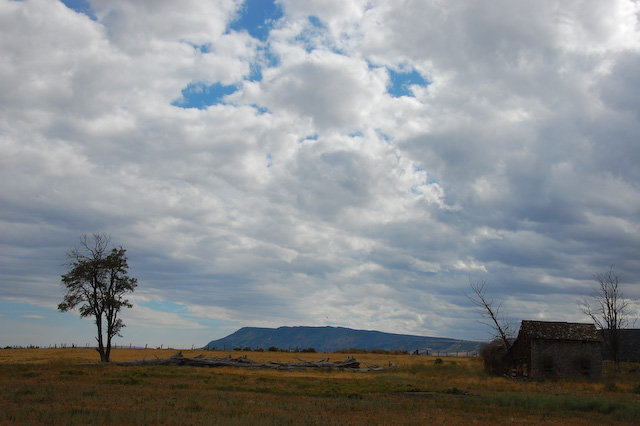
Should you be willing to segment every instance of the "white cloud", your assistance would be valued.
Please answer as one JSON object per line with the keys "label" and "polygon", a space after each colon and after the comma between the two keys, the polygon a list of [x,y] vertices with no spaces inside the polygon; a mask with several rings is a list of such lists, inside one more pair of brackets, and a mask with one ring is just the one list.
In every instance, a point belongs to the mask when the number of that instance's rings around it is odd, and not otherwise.
{"label": "white cloud", "polygon": [[[282,1],[284,16],[265,44],[227,27],[241,6],[235,1],[198,2],[91,1],[97,22],[52,0],[0,1],[0,106],[1,297],[54,308],[61,291],[56,285],[65,253],[83,233],[106,231],[129,250],[132,270],[148,300],[172,301],[187,311],[166,313],[140,304],[127,316],[133,326],[191,330],[207,342],[206,320],[255,325],[337,324],[390,331],[473,337],[478,335],[465,294],[469,277],[486,279],[497,298],[508,294],[513,316],[549,317],[570,310],[592,273],[615,263],[634,290],[640,279],[639,246],[640,175],[636,166],[640,120],[637,69],[640,47],[637,3],[631,1],[451,3],[424,1]],[[239,85],[225,103],[198,110],[171,105],[189,83]],[[391,97],[388,69],[416,69],[430,84],[414,90],[415,97]],[[547,305],[530,295],[544,293],[555,300]],[[248,80],[258,62],[262,77]]]}
{"label": "white cloud", "polygon": [[33,314],[28,314],[24,315],[20,315],[20,318],[27,319],[45,319],[45,317],[41,315]]}
{"label": "white cloud", "polygon": [[381,101],[385,90],[386,81],[380,73],[369,70],[367,62],[327,51],[314,51],[308,54],[302,49],[283,55],[281,66],[265,71],[263,81],[257,85],[256,89],[250,91],[247,101],[260,104],[276,112],[284,109],[296,117],[309,117],[318,131],[337,129],[353,132],[362,128],[374,105]]}

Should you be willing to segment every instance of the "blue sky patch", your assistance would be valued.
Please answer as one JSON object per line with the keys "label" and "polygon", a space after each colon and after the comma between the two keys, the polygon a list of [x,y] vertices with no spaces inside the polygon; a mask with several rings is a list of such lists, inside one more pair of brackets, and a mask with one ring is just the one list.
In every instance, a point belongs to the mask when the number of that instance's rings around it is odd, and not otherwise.
{"label": "blue sky patch", "polygon": [[77,310],[65,313],[58,311],[54,308],[47,308],[23,302],[0,299],[0,337],[3,345],[16,345],[20,346],[37,345],[45,346],[56,344],[66,344],[70,346],[74,344],[83,346],[91,342],[95,343],[95,325],[90,319],[81,319]]}
{"label": "blue sky patch", "polygon": [[317,133],[315,134],[309,135],[300,139],[299,142],[299,143],[303,143],[307,141],[317,141],[319,137]]}
{"label": "blue sky patch", "polygon": [[181,313],[185,313],[187,311],[186,306],[163,300],[159,301],[155,300],[149,300],[151,301],[140,302],[139,305],[155,310],[163,312],[177,313],[177,314]]}
{"label": "blue sky patch", "polygon": [[393,143],[393,137],[384,132],[379,129],[376,129],[376,134],[388,143],[391,144]]}
{"label": "blue sky patch", "polygon": [[388,91],[392,96],[397,97],[405,96],[414,97],[414,95],[411,86],[416,85],[426,87],[429,83],[416,70],[406,71],[395,71],[388,68],[388,70],[390,77],[390,84]]}
{"label": "blue sky patch", "polygon": [[269,111],[266,107],[256,104],[252,104],[251,106],[257,110],[260,115],[268,113]]}
{"label": "blue sky patch", "polygon": [[265,107],[261,105],[255,104],[251,104],[251,106],[257,110],[260,115],[269,113],[269,110]]}
{"label": "blue sky patch", "polygon": [[324,24],[322,24],[322,23],[318,17],[314,16],[309,16],[308,19],[311,24],[315,27],[320,29],[324,29],[326,28]]}
{"label": "blue sky patch", "polygon": [[202,83],[190,83],[186,88],[182,90],[182,98],[173,102],[172,105],[184,108],[190,108],[205,109],[209,106],[224,103],[224,97],[237,91],[238,87],[235,85],[231,85],[225,86],[220,83],[216,83],[211,85],[206,85]]}
{"label": "blue sky patch", "polygon": [[241,9],[239,18],[235,21],[231,23],[230,28],[237,31],[241,31],[245,30],[253,37],[262,41],[266,41],[273,26],[283,16],[282,7],[273,0],[246,0]]}
{"label": "blue sky patch", "polygon": [[[306,51],[309,52],[313,51],[317,47],[319,40],[322,40],[321,34],[326,31],[326,27],[322,23],[319,18],[313,16],[309,16],[308,20],[311,25],[306,27],[301,33],[296,36],[295,40],[304,46]],[[336,53],[340,53],[333,49],[332,49]]]}
{"label": "blue sky patch", "polygon": [[268,43],[263,47],[258,47],[258,57],[257,61],[250,64],[250,73],[248,79],[250,81],[261,81],[263,77],[262,72],[263,68],[268,68],[277,66],[280,62],[279,57],[272,52]]}
{"label": "blue sky patch", "polygon": [[98,20],[94,13],[90,5],[87,0],[62,0],[62,3],[69,8],[79,13],[85,14],[87,16],[94,21]]}
{"label": "blue sky patch", "polygon": [[[253,37],[261,41],[266,42],[270,32],[274,27],[277,21],[283,17],[282,7],[274,0],[245,0],[240,10],[239,17],[229,25],[229,29],[237,31],[246,31]],[[258,48],[258,61],[251,64],[250,73],[248,77],[248,81],[262,81],[262,68],[277,66],[279,62],[279,58],[271,52],[268,42],[264,45]]]}
{"label": "blue sky patch", "polygon": [[58,313],[55,310],[41,307],[39,306],[16,301],[9,301],[0,299],[0,315],[15,318],[38,319],[41,317],[46,317],[54,313]]}
{"label": "blue sky patch", "polygon": [[261,81],[263,77],[262,72],[262,65],[254,62],[250,64],[250,73],[248,79],[248,81]]}
{"label": "blue sky patch", "polygon": [[[440,184],[440,182],[438,178],[431,175],[427,172],[426,168],[423,167],[416,164],[413,164],[414,173],[415,172],[422,172],[426,173],[426,174],[429,179],[422,184],[422,185],[426,184],[430,185],[435,184]],[[412,186],[412,192],[414,192]]]}
{"label": "blue sky patch", "polygon": [[211,44],[209,43],[199,45],[188,41],[183,42],[191,46],[196,50],[203,54],[210,53],[211,51]]}

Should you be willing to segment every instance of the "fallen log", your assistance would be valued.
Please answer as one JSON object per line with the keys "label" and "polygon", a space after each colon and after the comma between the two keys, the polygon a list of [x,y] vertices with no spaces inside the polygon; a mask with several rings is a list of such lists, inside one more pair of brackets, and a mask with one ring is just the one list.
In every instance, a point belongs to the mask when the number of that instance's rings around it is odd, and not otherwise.
{"label": "fallen log", "polygon": [[269,361],[264,363],[260,363],[249,360],[246,356],[233,358],[229,355],[221,358],[206,358],[202,355],[193,358],[185,357],[179,352],[170,357],[126,362],[111,362],[115,365],[126,366],[161,365],[168,365],[206,367],[214,368],[218,367],[261,368],[284,370],[330,369],[350,370],[353,371],[364,371],[381,370],[378,366],[372,367],[360,368],[360,363],[353,356],[349,356],[346,360],[342,361],[331,362],[327,359],[316,361],[299,360],[300,362],[294,363]]}

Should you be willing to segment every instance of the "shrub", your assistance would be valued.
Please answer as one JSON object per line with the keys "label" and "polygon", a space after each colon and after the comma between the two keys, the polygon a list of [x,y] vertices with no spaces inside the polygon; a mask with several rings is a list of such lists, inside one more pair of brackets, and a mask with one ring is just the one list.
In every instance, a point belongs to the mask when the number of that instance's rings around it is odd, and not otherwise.
{"label": "shrub", "polygon": [[334,353],[351,354],[363,354],[367,353],[367,350],[363,349],[355,348],[349,348],[345,349],[341,349],[334,351]]}
{"label": "shrub", "polygon": [[510,366],[510,356],[508,351],[500,340],[494,340],[484,346],[480,351],[480,355],[483,359],[485,372],[494,375],[503,375],[508,374]]}
{"label": "shrub", "polygon": [[452,395],[469,395],[469,393],[461,389],[456,388],[458,387],[454,387],[445,390],[444,393]]}
{"label": "shrub", "polygon": [[618,387],[616,383],[612,381],[605,382],[604,389],[609,392],[614,392],[618,391]]}

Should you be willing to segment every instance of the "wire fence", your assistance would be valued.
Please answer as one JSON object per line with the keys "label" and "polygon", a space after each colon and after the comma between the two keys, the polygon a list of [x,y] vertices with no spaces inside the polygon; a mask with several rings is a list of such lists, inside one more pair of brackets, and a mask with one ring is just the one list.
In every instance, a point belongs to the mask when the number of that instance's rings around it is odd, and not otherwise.
{"label": "wire fence", "polygon": [[452,351],[454,352],[446,351],[428,351],[427,353],[419,354],[420,355],[432,356],[439,357],[475,357],[479,356],[478,351]]}
{"label": "wire fence", "polygon": [[[242,348],[220,348],[216,349],[193,345],[189,346],[159,345],[151,345],[145,344],[144,346],[131,344],[126,345],[120,344],[110,346],[113,349],[133,349],[180,350],[221,350],[225,351],[238,350]],[[478,351],[441,351],[429,349],[423,350],[416,350],[412,352],[404,352],[412,355],[419,356],[450,357],[475,357],[479,356]],[[5,349],[53,349],[80,348],[93,349],[98,347],[92,344],[87,343],[80,345],[73,343],[61,343],[59,344],[53,344],[42,346],[31,345],[25,346],[6,346]],[[295,352],[299,352],[299,350],[288,350],[284,349],[284,351]],[[393,351],[383,351],[391,353]],[[243,350],[252,350],[246,348]]]}
{"label": "wire fence", "polygon": [[[40,345],[28,345],[24,346],[18,345],[13,345],[5,346],[4,349],[54,349],[77,348],[81,348],[92,349],[97,348],[98,345],[86,343],[81,345],[73,343],[60,343],[58,344],[53,344],[38,346]],[[143,346],[131,344],[125,345],[119,344],[115,345],[111,344],[111,349],[156,349],[179,350],[197,350],[203,348],[200,346],[192,345],[191,347],[187,347],[168,345],[150,345],[146,344]]]}

